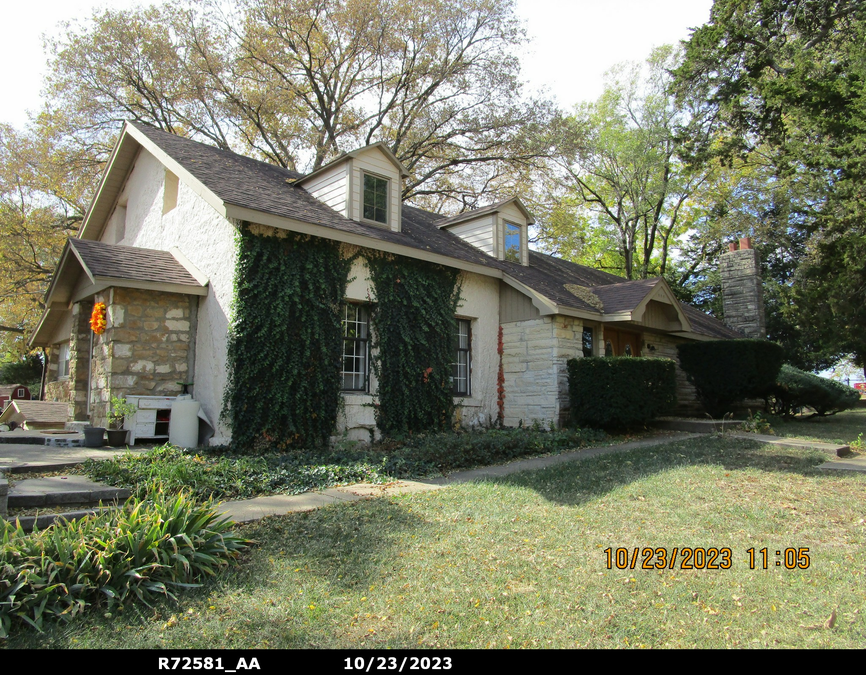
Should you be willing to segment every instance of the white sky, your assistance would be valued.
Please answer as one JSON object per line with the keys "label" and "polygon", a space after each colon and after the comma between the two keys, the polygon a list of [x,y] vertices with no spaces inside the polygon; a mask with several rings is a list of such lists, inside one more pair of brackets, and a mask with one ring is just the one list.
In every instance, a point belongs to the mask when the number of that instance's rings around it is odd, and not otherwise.
{"label": "white sky", "polygon": [[[603,73],[613,65],[623,61],[640,61],[646,58],[653,47],[687,38],[690,30],[708,20],[712,0],[516,0],[518,14],[525,20],[528,32],[533,41],[523,61],[524,75],[532,89],[547,88],[562,106],[569,107],[580,101],[596,99],[602,91]],[[146,4],[129,0],[26,0],[4,6],[4,19],[0,28],[0,90],[0,122],[22,127],[27,123],[27,111],[38,111],[46,60],[42,45],[42,35],[57,37],[63,33],[59,22],[90,17],[94,7],[111,6],[117,8]]]}

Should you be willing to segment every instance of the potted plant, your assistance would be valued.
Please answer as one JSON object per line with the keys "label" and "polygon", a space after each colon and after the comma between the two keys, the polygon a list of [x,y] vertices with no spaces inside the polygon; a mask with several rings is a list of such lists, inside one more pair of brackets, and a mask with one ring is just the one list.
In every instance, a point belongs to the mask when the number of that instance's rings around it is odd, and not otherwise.
{"label": "potted plant", "polygon": [[128,432],[123,426],[127,416],[132,416],[137,412],[137,408],[134,404],[127,402],[125,398],[120,398],[112,395],[110,403],[110,411],[108,416],[110,427],[107,432],[109,445],[114,446],[118,446],[126,444]]}

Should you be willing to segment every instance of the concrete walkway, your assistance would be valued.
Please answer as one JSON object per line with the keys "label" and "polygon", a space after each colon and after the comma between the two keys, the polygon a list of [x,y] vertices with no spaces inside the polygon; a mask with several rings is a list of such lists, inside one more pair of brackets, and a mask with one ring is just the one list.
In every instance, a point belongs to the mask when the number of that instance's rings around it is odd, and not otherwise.
{"label": "concrete walkway", "polygon": [[614,454],[702,436],[696,433],[670,433],[662,437],[657,437],[610,446],[583,449],[568,453],[515,461],[507,464],[457,472],[441,478],[415,481],[401,481],[380,485],[366,483],[288,496],[280,495],[261,497],[249,500],[225,502],[218,505],[217,509],[236,522],[240,523],[258,520],[264,517],[313,510],[329,504],[354,501],[382,496],[430,491],[457,484],[494,477],[504,476],[522,471],[540,469],[608,454]]}
{"label": "concrete walkway", "polygon": [[140,453],[146,451],[150,448],[113,448],[108,446],[100,448],[72,447],[68,448],[29,444],[0,443],[0,472],[17,473],[32,471],[40,471],[44,472],[64,470],[81,463],[88,459],[107,459],[127,452]]}

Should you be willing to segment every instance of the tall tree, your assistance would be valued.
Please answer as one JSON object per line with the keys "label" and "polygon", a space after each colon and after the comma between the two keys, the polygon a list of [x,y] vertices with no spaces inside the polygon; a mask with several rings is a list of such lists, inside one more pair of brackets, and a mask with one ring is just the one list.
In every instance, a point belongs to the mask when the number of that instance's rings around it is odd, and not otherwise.
{"label": "tall tree", "polygon": [[709,23],[695,31],[688,43],[684,65],[676,72],[681,90],[702,91],[708,102],[704,116],[717,133],[691,143],[692,156],[704,161],[715,154],[727,158],[749,154],[762,143],[775,149],[777,174],[808,184],[812,198],[802,203],[787,224],[805,238],[804,254],[798,261],[792,282],[793,320],[810,337],[810,345],[819,360],[832,360],[849,353],[866,370],[866,224],[866,163],[862,157],[866,136],[866,4],[860,0],[761,0],[749,4],[730,0],[715,0]]}
{"label": "tall tree", "polygon": [[[46,144],[6,126],[0,126],[0,268],[4,272],[0,276],[0,353],[22,354],[26,352],[25,339],[33,329],[43,309],[43,296],[66,238],[76,230],[78,219],[75,209],[58,196],[66,187],[54,172],[55,164],[45,157]],[[54,186],[53,192],[48,189],[49,183]]]}
{"label": "tall tree", "polygon": [[104,158],[121,120],[132,119],[238,151],[255,154],[269,162],[300,171],[314,170],[341,152],[375,141],[384,140],[412,175],[404,184],[404,196],[441,204],[443,197],[453,211],[473,205],[481,192],[495,191],[504,176],[529,168],[546,152],[546,143],[535,140],[553,113],[548,102],[522,97],[516,51],[526,39],[510,0],[237,0],[237,4],[178,0],[162,6],[119,11],[103,10],[53,44],[48,121],[68,120],[68,134]]}
{"label": "tall tree", "polygon": [[567,123],[558,161],[562,179],[562,199],[553,210],[547,228],[540,233],[543,242],[565,257],[610,268],[630,279],[664,275],[670,263],[670,250],[676,236],[686,229],[691,196],[707,180],[707,173],[692,171],[677,157],[676,129],[689,119],[688,107],[677,103],[668,92],[670,78],[667,71],[678,62],[679,55],[672,47],[655,49],[644,68],[636,64],[620,66],[609,74],[609,81],[601,98],[596,103],[580,105]]}

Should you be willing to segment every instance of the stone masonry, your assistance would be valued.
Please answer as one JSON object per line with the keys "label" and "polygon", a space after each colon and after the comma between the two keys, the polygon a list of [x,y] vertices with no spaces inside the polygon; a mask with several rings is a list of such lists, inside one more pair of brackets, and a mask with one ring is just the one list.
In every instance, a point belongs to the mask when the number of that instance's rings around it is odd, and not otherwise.
{"label": "stone masonry", "polygon": [[112,288],[105,293],[103,301],[107,304],[107,329],[94,343],[91,401],[91,416],[94,425],[106,426],[109,403],[112,396],[123,398],[129,395],[174,396],[182,392],[178,381],[188,381],[188,358],[191,338],[190,301],[186,295],[119,288]]}
{"label": "stone masonry", "polygon": [[749,338],[766,338],[766,332],[762,285],[758,252],[751,248],[742,248],[723,254],[720,258],[720,270],[724,307],[725,323],[731,327],[740,330]]}
{"label": "stone masonry", "polygon": [[69,359],[69,372],[67,377],[58,380],[59,350],[56,346],[49,350],[48,373],[45,390],[45,400],[69,403],[69,419],[87,421],[87,391],[90,366],[90,350],[92,333],[90,327],[90,318],[94,301],[90,300],[74,304],[72,308],[72,331],[70,336]]}
{"label": "stone masonry", "polygon": [[566,362],[570,358],[582,356],[582,322],[578,319],[557,315],[503,324],[503,367],[505,379],[505,411],[504,422],[505,426],[530,425],[537,420],[546,426],[552,422],[560,427],[568,422],[568,382]]}

